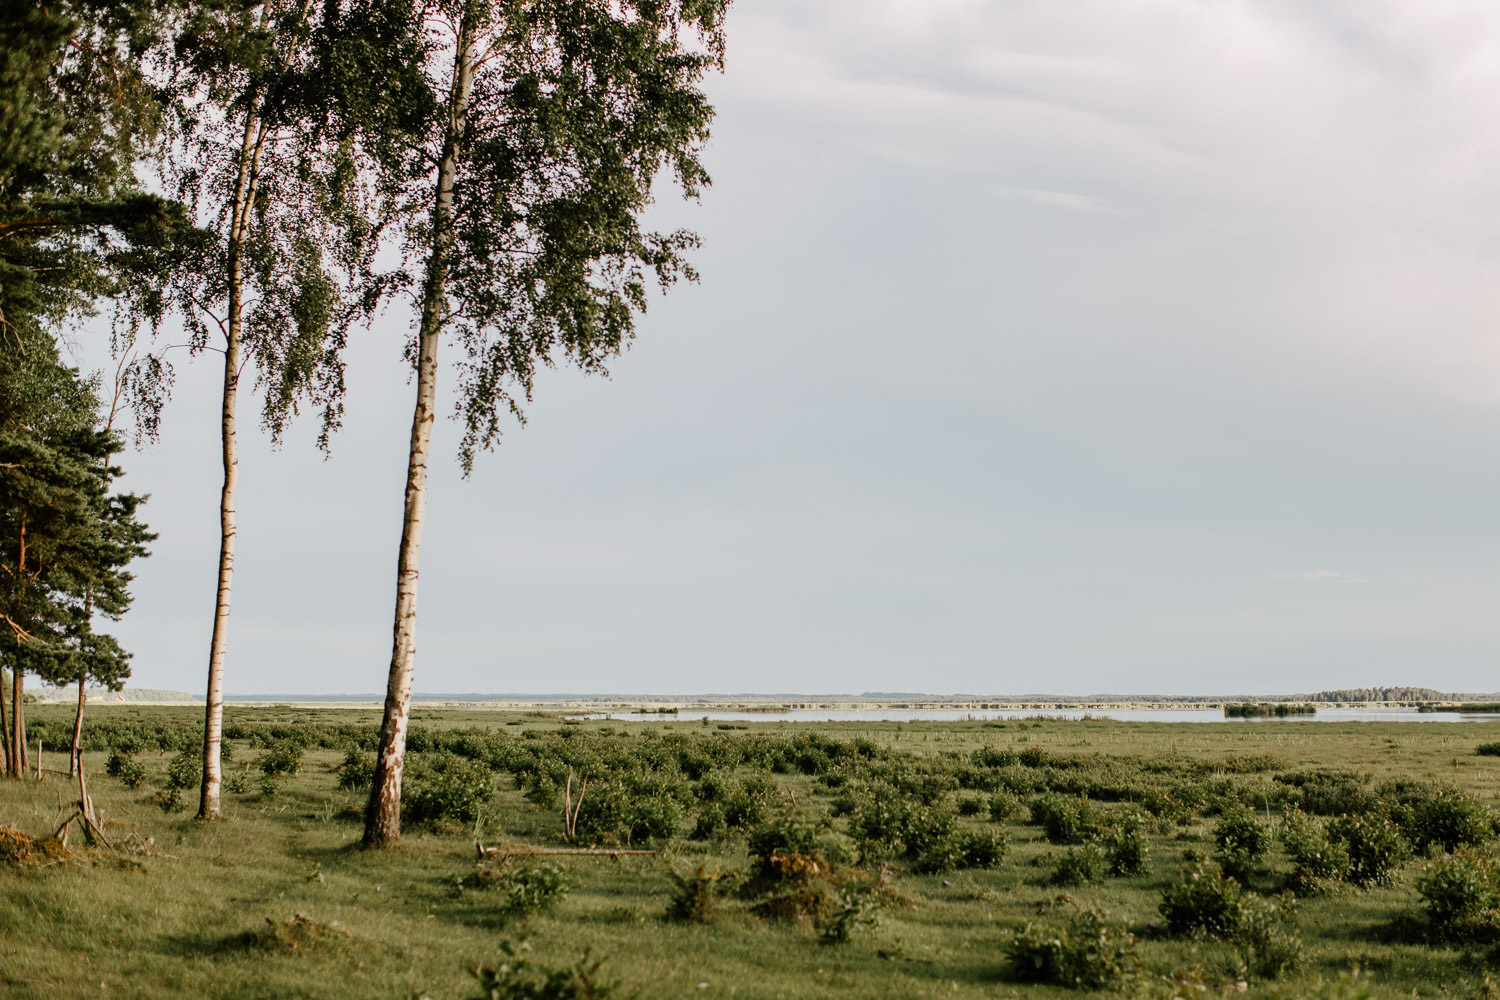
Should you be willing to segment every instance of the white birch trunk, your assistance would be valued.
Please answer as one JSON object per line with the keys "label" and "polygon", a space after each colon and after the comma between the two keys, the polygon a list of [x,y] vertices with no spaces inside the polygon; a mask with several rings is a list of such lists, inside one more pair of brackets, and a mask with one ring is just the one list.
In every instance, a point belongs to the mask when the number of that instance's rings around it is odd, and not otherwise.
{"label": "white birch trunk", "polygon": [[242,249],[249,227],[258,174],[259,157],[266,130],[253,113],[248,115],[243,133],[234,203],[231,214],[228,251],[228,307],[226,319],[221,416],[223,475],[220,509],[221,533],[215,609],[207,680],[199,819],[208,820],[221,818],[223,673],[226,658],[237,528],[235,500],[238,476],[236,407],[242,348],[243,304],[243,272]]}
{"label": "white birch trunk", "polygon": [[392,655],[372,791],[366,814],[363,844],[367,847],[389,846],[399,841],[401,785],[414,669],[419,554],[424,522],[428,463],[435,410],[438,341],[447,316],[445,285],[452,244],[452,215],[459,146],[466,119],[472,86],[474,63],[474,29],[467,15],[461,25],[456,45],[448,124],[436,183],[432,233],[424,282],[420,321],[417,390],[410,441],[403,524],[399,553]]}

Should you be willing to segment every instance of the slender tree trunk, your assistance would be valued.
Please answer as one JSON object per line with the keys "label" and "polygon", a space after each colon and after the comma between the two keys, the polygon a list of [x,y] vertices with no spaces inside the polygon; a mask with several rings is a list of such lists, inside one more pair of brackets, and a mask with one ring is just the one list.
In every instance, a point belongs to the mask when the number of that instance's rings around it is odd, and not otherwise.
{"label": "slender tree trunk", "polygon": [[220,509],[221,534],[214,624],[211,641],[206,696],[199,819],[209,820],[221,817],[223,672],[226,655],[237,528],[235,500],[238,476],[236,407],[242,348],[243,287],[243,243],[248,233],[258,177],[259,155],[267,130],[253,112],[248,115],[242,137],[237,181],[228,237],[228,307],[226,320],[221,417],[223,476]]}
{"label": "slender tree trunk", "polygon": [[25,730],[24,713],[24,689],[23,672],[17,664],[12,670],[12,727],[11,731],[13,746],[12,752],[13,772],[17,777],[25,777],[29,769],[29,761]]}
{"label": "slender tree trunk", "polygon": [[442,158],[439,165],[433,212],[432,240],[427,261],[420,320],[417,392],[410,441],[403,524],[399,553],[392,655],[372,791],[366,814],[363,844],[367,847],[389,846],[399,841],[401,785],[414,666],[419,551],[423,532],[428,463],[435,404],[438,341],[447,316],[445,286],[452,245],[452,216],[458,153],[470,100],[474,63],[474,29],[469,16],[464,16],[457,39],[449,113]]}
{"label": "slender tree trunk", "polygon": [[78,683],[79,687],[75,721],[70,749],[69,770],[69,778],[77,777],[81,769],[81,735],[86,695],[87,668],[80,672]]}
{"label": "slender tree trunk", "polygon": [[[11,735],[5,708],[6,701],[3,682],[0,682],[0,738],[0,743],[3,743],[4,751],[4,774],[9,775],[14,774],[14,768],[11,743]],[[0,676],[0,681],[3,681],[3,676]]]}

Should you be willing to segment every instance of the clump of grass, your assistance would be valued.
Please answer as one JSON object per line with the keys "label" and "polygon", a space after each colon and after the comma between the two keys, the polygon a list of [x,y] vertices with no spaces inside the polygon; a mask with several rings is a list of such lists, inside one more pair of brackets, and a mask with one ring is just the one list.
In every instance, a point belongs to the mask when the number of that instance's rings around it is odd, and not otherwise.
{"label": "clump of grass", "polygon": [[316,948],[341,945],[351,940],[353,935],[336,921],[325,923],[314,920],[304,913],[298,912],[289,920],[279,921],[271,917],[265,919],[266,926],[237,936],[230,941],[231,945],[243,948],[283,954],[299,954]]}
{"label": "clump of grass", "polygon": [[716,918],[720,901],[738,886],[739,877],[736,873],[723,871],[717,864],[710,871],[706,865],[700,865],[689,872],[671,872],[672,888],[667,915],[668,919],[688,922],[709,923]]}
{"label": "clump of grass", "polygon": [[498,944],[504,955],[499,961],[474,968],[471,972],[478,982],[481,993],[475,1000],[607,1000],[614,992],[614,987],[600,978],[601,960],[591,961],[587,953],[574,965],[558,968],[549,968],[535,964],[529,958],[530,944],[523,940],[518,945],[504,940]]}

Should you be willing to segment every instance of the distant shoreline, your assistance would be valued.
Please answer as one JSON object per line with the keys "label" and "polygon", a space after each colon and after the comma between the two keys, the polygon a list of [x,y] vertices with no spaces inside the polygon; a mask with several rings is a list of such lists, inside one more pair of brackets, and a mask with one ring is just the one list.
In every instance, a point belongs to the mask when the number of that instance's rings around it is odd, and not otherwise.
{"label": "distant shoreline", "polygon": [[[1103,695],[1077,696],[1030,694],[1013,696],[939,695],[872,692],[858,695],[752,694],[671,695],[667,694],[539,694],[440,693],[413,695],[414,707],[534,711],[636,712],[665,715],[678,711],[731,711],[748,712],[901,710],[906,711],[1050,711],[1212,709],[1248,703],[1310,703],[1322,708],[1412,708],[1435,703],[1457,707],[1470,703],[1496,703],[1500,694],[1458,694],[1430,692],[1431,698],[1330,698],[1349,691],[1285,695]],[[384,696],[366,692],[329,695],[280,694],[226,695],[226,705],[344,708],[380,708]],[[90,704],[202,706],[203,698],[188,693],[155,689],[126,690],[121,692],[88,691]],[[44,704],[75,700],[76,687],[38,691]]]}

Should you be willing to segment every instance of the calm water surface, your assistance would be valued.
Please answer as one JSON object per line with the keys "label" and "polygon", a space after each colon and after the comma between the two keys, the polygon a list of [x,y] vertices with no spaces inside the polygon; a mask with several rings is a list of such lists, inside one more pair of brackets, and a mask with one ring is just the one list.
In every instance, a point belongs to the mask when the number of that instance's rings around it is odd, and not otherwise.
{"label": "calm water surface", "polygon": [[1318,709],[1315,715],[1259,719],[1225,719],[1222,710],[1196,709],[982,710],[942,709],[799,710],[766,712],[684,710],[675,715],[650,713],[622,712],[581,714],[578,718],[630,721],[696,721],[700,720],[750,722],[895,721],[1001,720],[1042,717],[1063,719],[1100,718],[1124,721],[1187,723],[1231,722],[1246,724],[1261,722],[1453,722],[1500,721],[1500,713],[1437,712],[1420,713],[1414,709],[1381,708]]}

